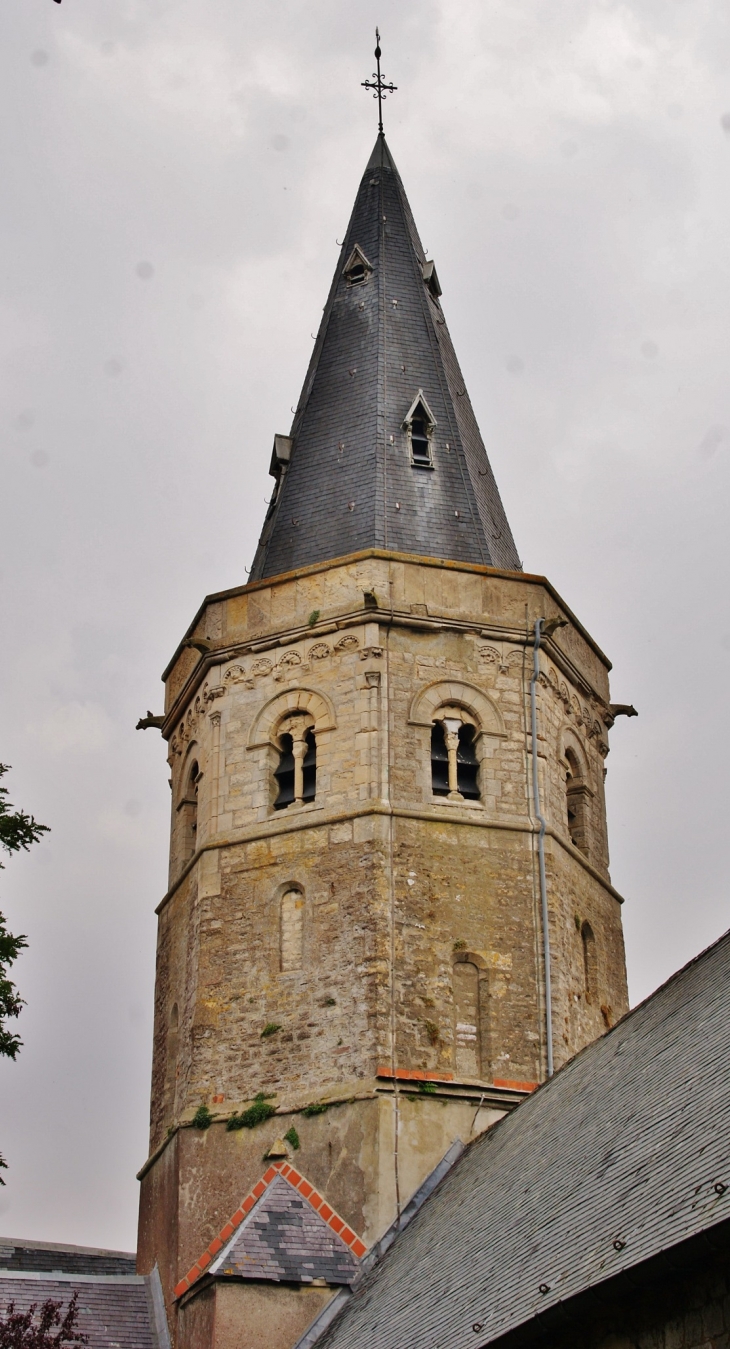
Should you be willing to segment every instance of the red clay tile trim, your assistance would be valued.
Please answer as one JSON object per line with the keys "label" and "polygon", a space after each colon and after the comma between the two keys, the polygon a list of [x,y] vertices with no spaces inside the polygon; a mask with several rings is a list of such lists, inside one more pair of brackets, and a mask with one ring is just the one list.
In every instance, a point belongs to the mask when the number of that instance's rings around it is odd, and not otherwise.
{"label": "red clay tile trim", "polygon": [[376,1076],[389,1079],[395,1078],[406,1081],[452,1082],[454,1079],[453,1074],[443,1074],[416,1070],[400,1069],[393,1070],[385,1067],[379,1067],[376,1072]]}
{"label": "red clay tile trim", "polygon": [[527,1092],[531,1092],[537,1089],[538,1084],[533,1082],[522,1082],[510,1080],[494,1079],[493,1085],[499,1088],[514,1089]]}
{"label": "red clay tile trim", "polygon": [[366,1253],[367,1247],[303,1177],[287,1163],[275,1162],[245,1198],[236,1212],[217,1237],[213,1239],[205,1252],[174,1289],[174,1298],[180,1298],[202,1275],[214,1256],[220,1251],[277,1174],[281,1174],[311,1205],[331,1228],[350,1248],[359,1260]]}

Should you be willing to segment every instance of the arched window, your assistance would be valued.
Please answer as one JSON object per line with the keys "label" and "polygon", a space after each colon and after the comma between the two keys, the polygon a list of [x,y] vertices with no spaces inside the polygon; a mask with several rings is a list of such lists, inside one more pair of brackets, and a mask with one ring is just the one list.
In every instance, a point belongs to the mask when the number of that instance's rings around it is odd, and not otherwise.
{"label": "arched window", "polygon": [[304,898],[299,890],[289,889],[282,895],[280,917],[280,968],[283,973],[302,969]]}
{"label": "arched window", "polygon": [[453,799],[480,799],[480,792],[478,783],[479,763],[476,752],[476,727],[464,721],[458,716],[445,715],[443,719],[435,722],[432,728],[431,745],[432,790],[435,795],[447,796]]}
{"label": "arched window", "polygon": [[564,755],[567,763],[566,778],[566,804],[568,833],[573,845],[588,856],[587,801],[587,790],[577,755],[573,749],[567,748]]}
{"label": "arched window", "polygon": [[457,1078],[479,1078],[481,1069],[480,1039],[479,972],[476,965],[466,960],[455,964],[453,970],[453,986],[455,1029],[455,1069]]}
{"label": "arched window", "polygon": [[586,1002],[591,1003],[597,1001],[598,990],[597,977],[596,942],[591,925],[585,920],[581,926],[581,936],[583,952],[584,976],[584,986]]}
{"label": "arched window", "polygon": [[316,795],[316,739],[312,728],[301,715],[287,719],[278,737],[279,761],[274,773],[277,789],[274,808],[278,810],[292,805],[314,800]]}
{"label": "arched window", "polygon": [[197,839],[198,796],[199,783],[202,776],[197,760],[193,760],[186,777],[183,795],[178,807],[181,820],[182,844],[182,862],[186,862],[195,854]]}

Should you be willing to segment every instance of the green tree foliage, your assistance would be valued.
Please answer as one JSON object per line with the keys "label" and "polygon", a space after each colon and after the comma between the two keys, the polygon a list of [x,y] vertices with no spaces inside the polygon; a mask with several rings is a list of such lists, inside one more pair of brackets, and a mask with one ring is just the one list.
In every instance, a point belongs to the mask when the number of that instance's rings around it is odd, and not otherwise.
{"label": "green tree foliage", "polygon": [[[17,1018],[23,1005],[23,1000],[19,995],[17,988],[8,976],[10,968],[23,948],[28,945],[25,935],[14,935],[8,929],[4,915],[0,911],[0,1055],[15,1059],[22,1043],[18,1036],[10,1031],[7,1026],[8,1019]],[[0,848],[9,854],[27,850],[48,831],[48,827],[37,823],[33,816],[12,806],[7,799],[7,789],[0,784]],[[0,781],[9,770],[7,765],[0,764]],[[0,1169],[7,1166],[0,1154]],[[3,1349],[4,1341],[0,1338],[0,1349]],[[4,866],[0,860],[0,870]],[[0,1176],[0,1185],[4,1183]]]}
{"label": "green tree foliage", "polygon": [[49,1299],[44,1302],[36,1315],[36,1303],[24,1312],[16,1312],[14,1303],[10,1302],[4,1312],[0,1312],[0,1349],[55,1349],[62,1345],[88,1345],[88,1337],[78,1331],[78,1293],[74,1293],[64,1315],[61,1314],[63,1304]]}

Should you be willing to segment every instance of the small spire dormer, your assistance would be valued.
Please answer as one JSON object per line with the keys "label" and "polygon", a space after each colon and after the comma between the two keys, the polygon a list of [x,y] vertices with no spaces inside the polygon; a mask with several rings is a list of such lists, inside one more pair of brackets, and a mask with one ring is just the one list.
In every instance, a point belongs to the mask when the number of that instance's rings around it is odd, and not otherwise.
{"label": "small spire dormer", "polygon": [[353,286],[366,283],[373,271],[373,267],[357,243],[353,249],[343,270],[344,275],[349,286]]}

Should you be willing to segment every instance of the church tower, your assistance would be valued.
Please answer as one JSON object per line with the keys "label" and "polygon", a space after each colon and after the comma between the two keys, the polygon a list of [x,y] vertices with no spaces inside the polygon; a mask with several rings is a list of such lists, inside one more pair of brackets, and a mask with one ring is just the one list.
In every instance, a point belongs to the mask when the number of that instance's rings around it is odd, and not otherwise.
{"label": "church tower", "polygon": [[273,438],[274,491],[248,584],[206,598],[165,672],[165,717],[153,719],[169,744],[172,808],[169,888],[159,907],[150,1154],[141,1175],[139,1269],[159,1268],[176,1349],[291,1349],[457,1141],[467,1144],[628,1009],[619,896],[609,882],[603,767],[613,718],[606,657],[545,578],[523,572],[446,325],[436,267],[424,254],[400,177],[382,133],[365,168],[290,433]]}

